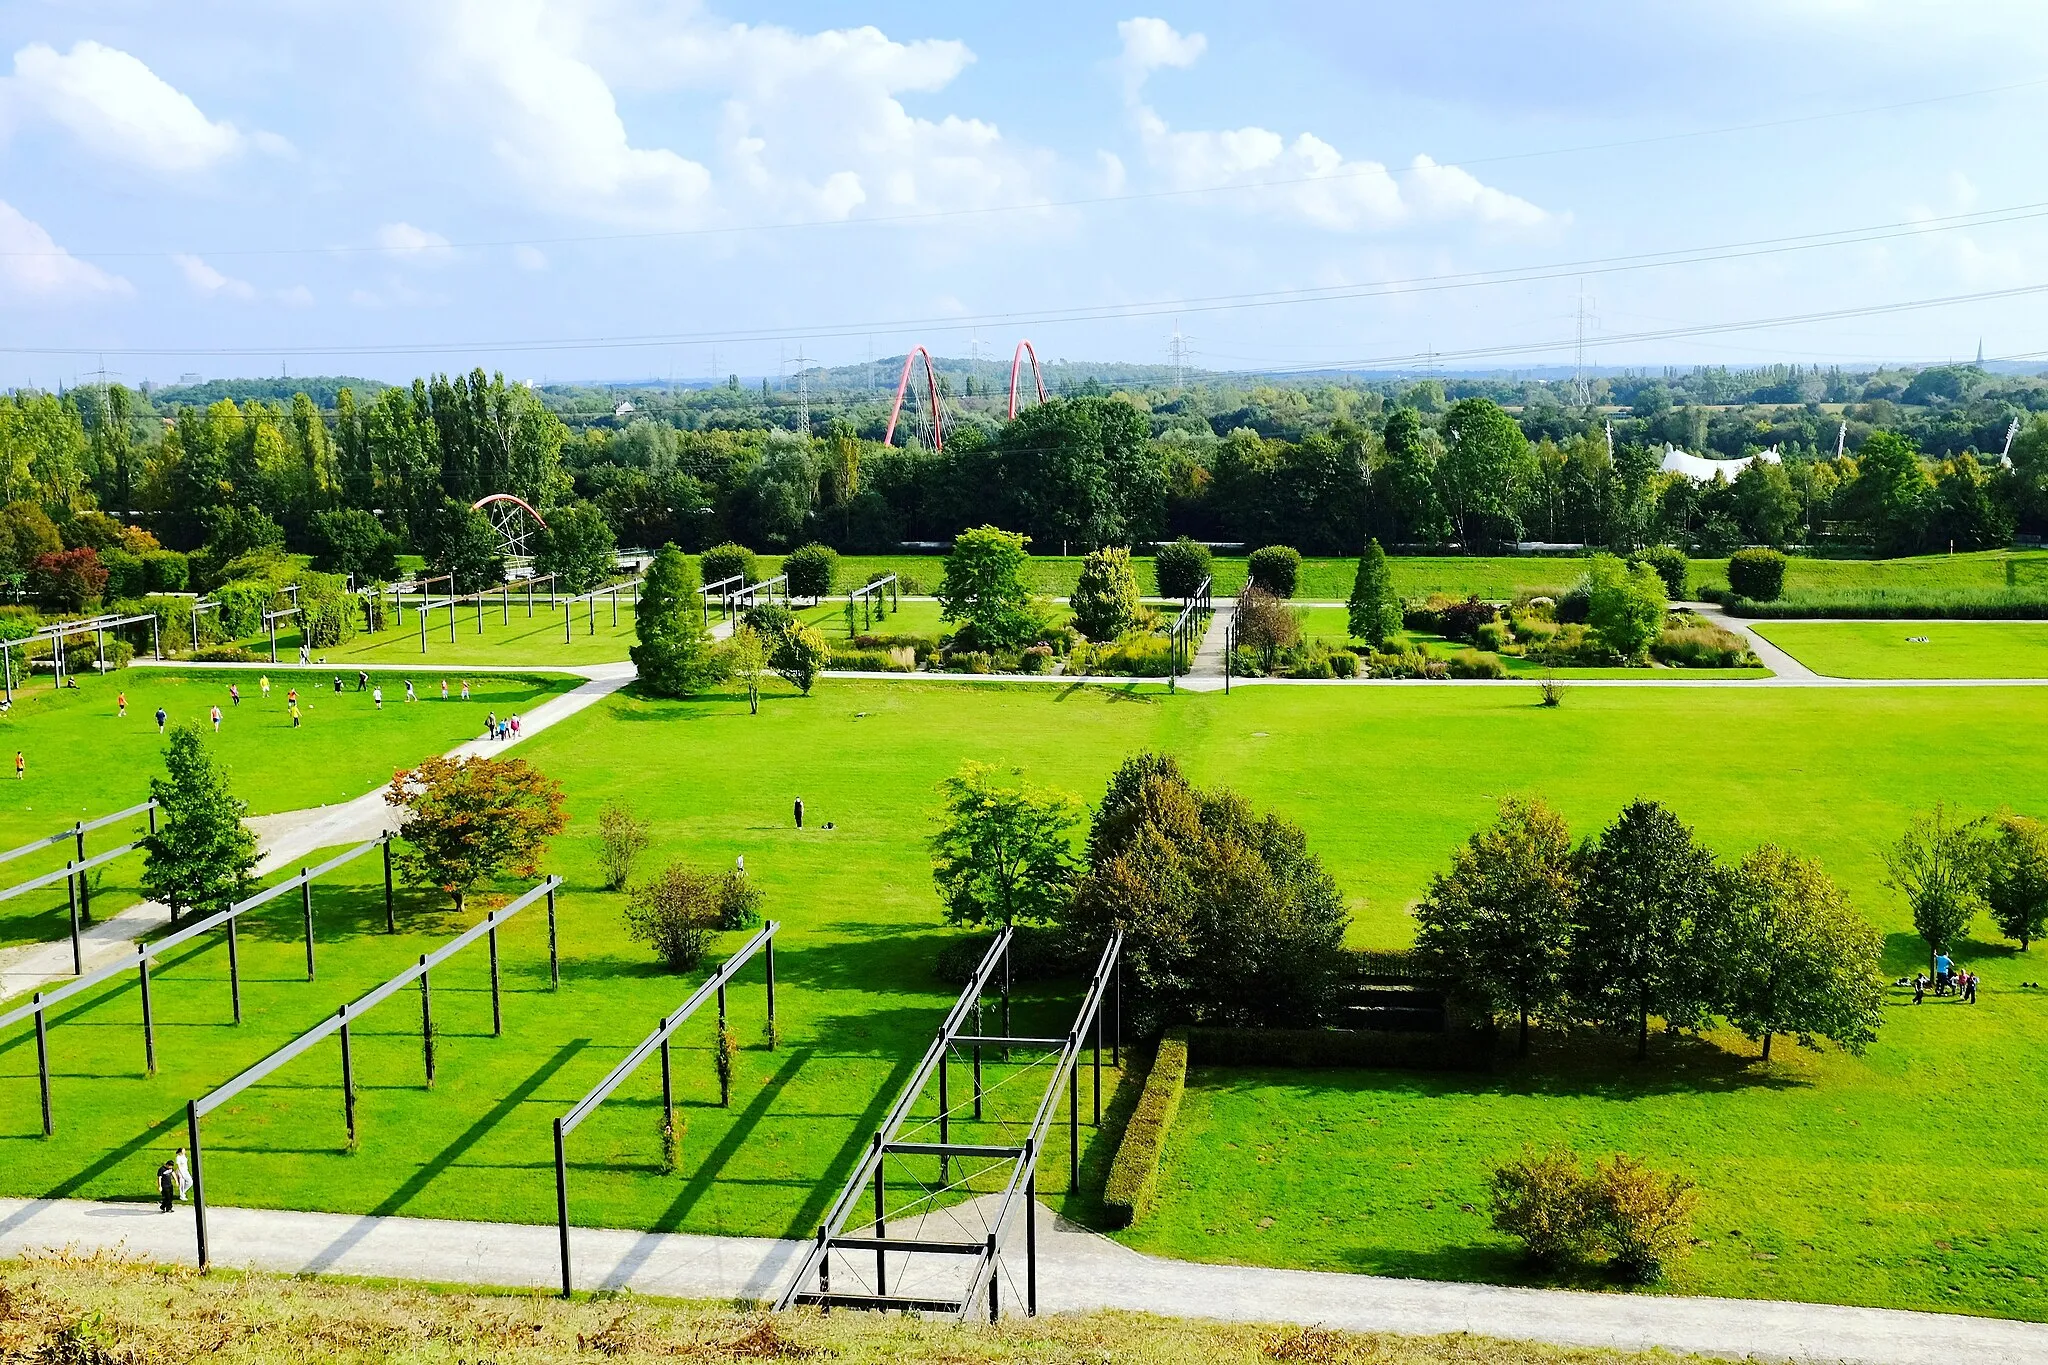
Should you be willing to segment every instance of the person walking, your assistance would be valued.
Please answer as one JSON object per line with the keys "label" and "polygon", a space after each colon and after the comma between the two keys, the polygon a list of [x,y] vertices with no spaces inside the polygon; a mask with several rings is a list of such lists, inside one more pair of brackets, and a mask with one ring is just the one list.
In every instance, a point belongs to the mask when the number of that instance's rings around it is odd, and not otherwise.
{"label": "person walking", "polygon": [[376,710],[381,711],[384,699],[381,684],[372,690],[372,697]]}
{"label": "person walking", "polygon": [[417,700],[413,681],[409,679],[405,683],[405,699],[407,703],[411,703]]}
{"label": "person walking", "polygon": [[1977,998],[1978,976],[1974,972],[1964,973],[1963,999],[1965,1003],[1972,1005],[1976,1004]]}
{"label": "person walking", "polygon": [[440,681],[440,699],[444,701],[449,700],[449,690],[447,681],[444,676]]}
{"label": "person walking", "polygon": [[299,661],[302,666],[310,662],[310,645],[309,641],[302,641],[299,651]]}
{"label": "person walking", "polygon": [[266,674],[259,677],[259,687],[260,695],[267,700],[271,690],[271,685]]}
{"label": "person walking", "polygon": [[366,690],[369,686],[369,676],[366,670],[359,669],[358,674],[356,691],[360,692]]}
{"label": "person walking", "polygon": [[467,701],[471,699],[471,690],[469,680],[465,679],[461,682],[460,696],[460,700]]}
{"label": "person walking", "polygon": [[296,706],[298,702],[298,692],[295,686],[288,690],[288,705]]}
{"label": "person walking", "polygon": [[289,706],[289,715],[293,729],[301,728],[301,711],[295,699]]}
{"label": "person walking", "polygon": [[25,780],[25,753],[18,749],[15,758],[15,764],[17,780]]}
{"label": "person walking", "polygon": [[241,699],[241,695],[239,691],[239,687],[237,683],[231,683],[229,690],[232,704],[238,707]]}
{"label": "person walking", "polygon": [[167,721],[167,711],[160,705],[155,712],[155,718],[161,737],[165,732]]}
{"label": "person walking", "polygon": [[803,829],[804,815],[804,803],[800,797],[795,799],[793,811],[795,828],[799,830]]}
{"label": "person walking", "polygon": [[125,718],[127,706],[127,701],[124,690],[117,694],[117,715],[122,718]]}
{"label": "person walking", "polygon": [[166,1214],[172,1212],[177,1195],[177,1186],[175,1170],[172,1162],[167,1160],[158,1167],[156,1172],[159,1198],[159,1211]]}
{"label": "person walking", "polygon": [[173,1157],[173,1172],[177,1195],[180,1200],[189,1199],[194,1183],[189,1166],[186,1149],[180,1146]]}
{"label": "person walking", "polygon": [[213,728],[216,734],[220,730],[222,718],[222,712],[216,703],[210,709],[210,716]]}

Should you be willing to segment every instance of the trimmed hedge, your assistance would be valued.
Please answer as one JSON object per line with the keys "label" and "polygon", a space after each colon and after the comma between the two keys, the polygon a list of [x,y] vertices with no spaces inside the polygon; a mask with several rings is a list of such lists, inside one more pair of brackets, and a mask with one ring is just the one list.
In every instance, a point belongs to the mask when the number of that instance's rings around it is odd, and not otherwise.
{"label": "trimmed hedge", "polygon": [[1949,589],[1850,589],[1803,592],[1771,601],[1760,601],[1731,592],[1720,595],[1720,602],[1731,615],[1752,619],[1799,619],[1803,618],[2040,620],[2048,618],[2048,599],[2036,588],[1953,588]]}
{"label": "trimmed hedge", "polygon": [[1757,601],[1774,601],[1782,594],[1788,558],[1780,552],[1766,548],[1748,548],[1736,552],[1729,559],[1727,572],[1732,591],[1737,595]]}
{"label": "trimmed hedge", "polygon": [[1156,1190],[1159,1164],[1184,1092],[1189,1059],[1189,1043],[1186,1031],[1174,1030],[1163,1036],[1138,1101],[1125,1129],[1105,1185],[1103,1198],[1106,1211],[1114,1226],[1127,1227],[1143,1218],[1150,1209]]}

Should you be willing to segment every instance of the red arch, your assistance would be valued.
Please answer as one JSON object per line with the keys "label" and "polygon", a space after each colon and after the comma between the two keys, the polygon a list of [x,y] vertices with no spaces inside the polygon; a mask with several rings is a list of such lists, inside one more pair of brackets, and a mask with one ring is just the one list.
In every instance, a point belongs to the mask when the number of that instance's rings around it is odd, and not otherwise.
{"label": "red arch", "polygon": [[1030,358],[1032,374],[1036,386],[1038,399],[1041,404],[1046,401],[1047,395],[1038,358],[1030,339],[1020,341],[1014,352],[1009,391],[1008,418],[1014,419],[1018,411],[1018,384],[1022,359],[1027,353]]}
{"label": "red arch", "polygon": [[472,510],[482,510],[489,505],[497,503],[512,503],[524,510],[542,529],[546,529],[546,523],[536,509],[519,497],[506,493],[494,493],[481,498],[472,504]]}
{"label": "red arch", "polygon": [[944,437],[938,385],[931,357],[924,347],[920,345],[913,348],[906,356],[884,440],[885,445],[891,444],[910,380],[913,362],[919,357],[923,357],[934,436],[934,448],[942,451]]}

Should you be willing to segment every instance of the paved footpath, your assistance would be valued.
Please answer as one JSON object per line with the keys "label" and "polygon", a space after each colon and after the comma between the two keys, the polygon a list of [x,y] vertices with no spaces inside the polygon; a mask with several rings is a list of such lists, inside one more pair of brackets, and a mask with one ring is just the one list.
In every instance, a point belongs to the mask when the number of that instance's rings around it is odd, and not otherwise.
{"label": "paved footpath", "polygon": [[[259,839],[260,858],[255,872],[260,878],[306,861],[314,851],[366,842],[391,828],[391,812],[380,787],[347,802],[251,818],[246,822]],[[633,665],[619,662],[574,670],[587,681],[522,713],[520,739],[495,742],[480,738],[467,741],[447,752],[450,757],[497,753],[583,710],[634,680]],[[145,900],[99,920],[81,934],[83,965],[87,971],[133,953],[133,944],[169,926],[167,908]],[[0,951],[0,1000],[72,979],[72,964],[69,938]]]}
{"label": "paved footpath", "polygon": [[[2048,1362],[2048,1325],[1954,1315],[1781,1302],[1527,1289],[1175,1261],[1144,1255],[1038,1210],[1041,1307],[1053,1313],[1113,1309],[1236,1321],[1276,1322],[1423,1335],[1460,1333],[1579,1346],[1671,1350],[1762,1359],[1885,1365],[1953,1365],[1957,1362]],[[498,1286],[552,1288],[560,1283],[554,1227],[212,1207],[208,1228],[217,1263],[287,1273],[312,1272]],[[771,1299],[785,1284],[806,1245],[790,1240],[578,1229],[572,1235],[577,1286],[692,1299]],[[152,1262],[193,1263],[193,1223],[186,1208],[161,1216],[153,1205],[0,1199],[0,1256],[59,1249],[120,1251]],[[1021,1225],[1006,1250],[1006,1273],[1021,1275]]]}

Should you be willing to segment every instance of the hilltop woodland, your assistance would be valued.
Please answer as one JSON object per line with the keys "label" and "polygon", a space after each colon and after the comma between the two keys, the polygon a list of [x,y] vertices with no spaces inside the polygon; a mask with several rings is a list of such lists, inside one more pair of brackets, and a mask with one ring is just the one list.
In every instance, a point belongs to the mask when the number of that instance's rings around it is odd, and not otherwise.
{"label": "hilltop woodland", "polygon": [[[1591,406],[1572,406],[1566,386],[1543,381],[1315,379],[1281,385],[1203,378],[1180,388],[1150,370],[1054,367],[1055,396],[1008,421],[991,373],[946,362],[944,449],[906,418],[893,447],[880,444],[891,396],[872,382],[880,367],[814,373],[811,431],[796,432],[794,396],[778,387],[536,388],[476,372],[390,387],[359,380],[237,381],[138,392],[118,385],[0,395],[0,576],[49,612],[248,582],[252,604],[285,580],[302,583],[302,600],[341,602],[341,576],[394,577],[399,554],[416,554],[467,591],[492,584],[502,571],[488,526],[468,505],[485,492],[514,492],[550,515],[541,564],[579,587],[605,575],[613,545],[704,547],[729,540],[777,551],[818,541],[844,551],[883,552],[987,523],[1026,533],[1040,553],[1138,545],[1179,536],[1353,556],[1371,537],[1395,551],[1456,548],[1479,554],[1531,539],[1630,550],[1661,542],[1711,556],[1748,544],[1879,555],[1989,547],[2048,531],[2048,381],[1959,366],[1852,374],[1787,367],[1597,380]],[[1782,460],[1701,484],[1657,472],[1666,444],[1725,458],[1775,448]],[[223,632],[248,634],[248,612],[230,601]],[[353,631],[338,604],[315,634]]]}

